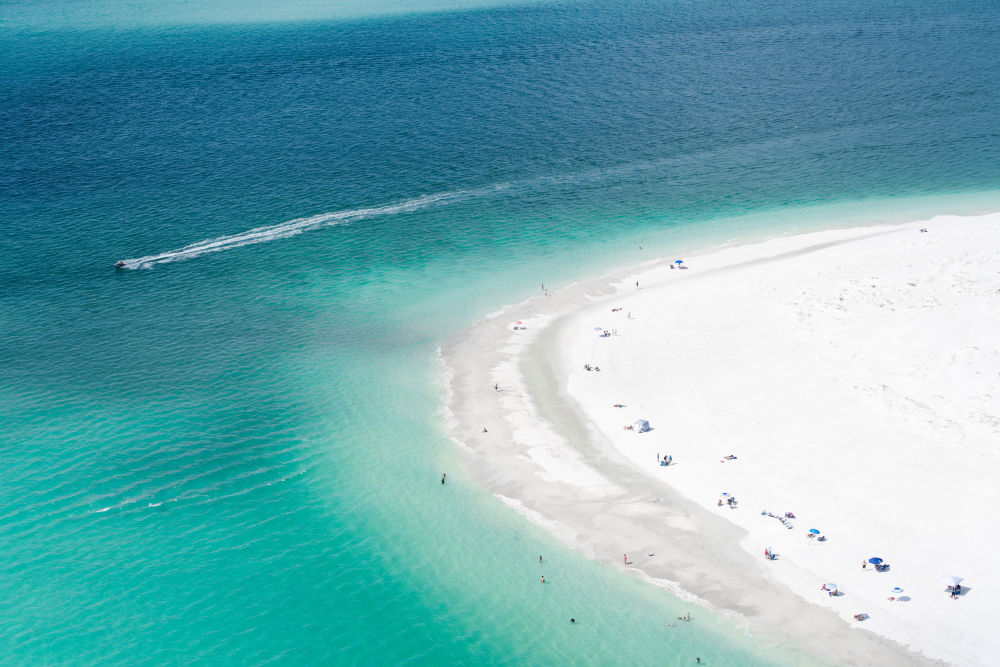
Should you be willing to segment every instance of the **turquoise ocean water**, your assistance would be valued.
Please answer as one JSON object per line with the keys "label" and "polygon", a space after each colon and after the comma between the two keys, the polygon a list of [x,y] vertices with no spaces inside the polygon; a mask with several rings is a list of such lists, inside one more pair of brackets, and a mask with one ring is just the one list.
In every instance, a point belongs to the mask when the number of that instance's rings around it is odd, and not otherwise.
{"label": "turquoise ocean water", "polygon": [[784,647],[769,647],[706,611],[684,628],[665,627],[687,604],[570,551],[462,478],[454,447],[441,433],[443,391],[436,343],[486,313],[569,281],[637,260],[636,244],[664,252],[830,224],[1000,209],[1000,31],[1000,7],[994,2],[591,2],[463,8],[412,15],[345,19],[316,4],[206,9],[189,16],[181,5],[52,2],[0,2],[0,562],[0,662],[14,664],[690,664],[696,654],[717,665],[784,664],[801,660]]}

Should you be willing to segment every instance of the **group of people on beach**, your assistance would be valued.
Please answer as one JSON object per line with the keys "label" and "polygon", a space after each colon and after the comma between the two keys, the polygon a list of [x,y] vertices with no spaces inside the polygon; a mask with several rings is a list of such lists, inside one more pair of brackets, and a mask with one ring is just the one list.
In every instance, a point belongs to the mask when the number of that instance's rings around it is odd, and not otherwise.
{"label": "group of people on beach", "polygon": [[794,527],[790,520],[796,518],[793,512],[786,512],[784,516],[776,515],[766,510],[762,510],[760,515],[778,519],[787,529],[793,529]]}
{"label": "group of people on beach", "polygon": [[[610,308],[611,313],[620,312],[623,310],[623,307],[617,306]],[[627,312],[627,319],[631,319],[631,312]]]}
{"label": "group of people on beach", "polygon": [[867,566],[870,562],[876,572],[884,572],[890,570],[890,565],[881,561],[873,563],[870,561],[874,559],[862,560],[862,569],[867,569]]}

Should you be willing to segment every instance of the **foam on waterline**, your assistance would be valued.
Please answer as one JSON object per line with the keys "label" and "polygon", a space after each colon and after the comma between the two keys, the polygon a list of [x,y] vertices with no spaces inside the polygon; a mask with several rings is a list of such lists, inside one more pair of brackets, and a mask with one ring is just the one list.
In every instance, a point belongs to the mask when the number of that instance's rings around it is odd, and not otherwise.
{"label": "foam on waterline", "polygon": [[331,212],[300,218],[277,224],[259,227],[240,233],[200,241],[181,248],[154,255],[122,260],[124,269],[151,268],[155,265],[194,258],[204,254],[228,250],[244,246],[286,238],[327,226],[331,226],[381,216],[412,212],[433,206],[452,202],[472,196],[502,189],[504,185],[475,190],[448,192],[427,195],[397,203],[374,207]]}

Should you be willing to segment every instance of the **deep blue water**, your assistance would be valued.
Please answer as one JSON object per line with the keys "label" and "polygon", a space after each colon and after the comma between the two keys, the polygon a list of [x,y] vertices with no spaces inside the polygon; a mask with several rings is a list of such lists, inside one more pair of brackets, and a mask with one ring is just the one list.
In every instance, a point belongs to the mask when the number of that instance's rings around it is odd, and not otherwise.
{"label": "deep blue water", "polygon": [[[627,2],[521,6],[364,20],[196,25],[45,25],[61,5],[0,4],[0,110],[0,560],[2,661],[14,663],[461,663],[689,664],[691,654],[712,656],[718,664],[781,663],[791,658],[749,641],[720,619],[707,618],[684,636],[664,634],[661,622],[683,604],[574,554],[457,476],[444,491],[436,483],[442,469],[458,470],[453,445],[442,436],[436,342],[477,317],[532,294],[541,280],[552,286],[625,262],[636,238],[656,249],[759,234],[791,225],[778,214],[803,207],[814,226],[837,204],[945,212],[1000,190],[1000,30],[1000,6],[990,2]],[[551,587],[538,591],[536,553],[549,553]],[[111,270],[119,258],[140,269]]]}

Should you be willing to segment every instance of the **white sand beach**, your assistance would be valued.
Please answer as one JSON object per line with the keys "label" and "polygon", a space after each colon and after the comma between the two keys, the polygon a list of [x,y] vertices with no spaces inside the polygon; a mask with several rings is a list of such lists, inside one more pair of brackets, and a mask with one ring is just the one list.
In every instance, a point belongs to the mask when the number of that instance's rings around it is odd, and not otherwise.
{"label": "white sand beach", "polygon": [[[834,664],[992,664],[1000,648],[1000,575],[994,570],[996,479],[1000,478],[1000,214],[808,233],[652,262],[612,277],[582,283],[510,308],[473,326],[441,349],[451,382],[449,431],[467,454],[468,470],[491,491],[592,558],[636,573],[716,610],[732,612],[749,631]],[[963,592],[956,600],[938,580],[945,574],[963,577]],[[639,418],[650,421],[650,432],[623,429]],[[861,564],[871,557],[883,558],[888,571]],[[837,583],[838,596],[821,589],[826,582]],[[718,505],[726,492],[738,502]],[[686,269],[668,267],[678,258]],[[765,547],[778,555],[765,561]]]}

